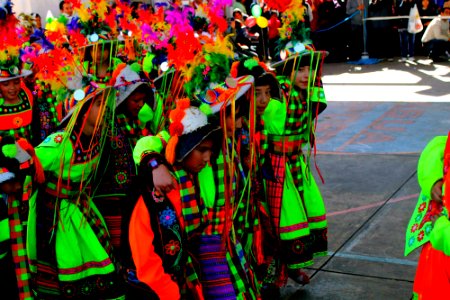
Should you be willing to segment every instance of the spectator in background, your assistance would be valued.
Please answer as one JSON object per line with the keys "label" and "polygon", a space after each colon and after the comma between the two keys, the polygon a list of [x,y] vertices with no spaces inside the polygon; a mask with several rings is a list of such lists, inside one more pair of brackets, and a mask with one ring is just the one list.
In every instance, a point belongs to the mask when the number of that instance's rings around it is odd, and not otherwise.
{"label": "spectator in background", "polygon": [[450,16],[450,0],[444,4],[443,10],[442,8],[440,15],[433,19],[425,31],[421,40],[429,50],[429,57],[435,62],[441,62],[449,60],[449,23],[448,19],[443,19],[442,16]]}
{"label": "spectator in background", "polygon": [[[392,20],[386,19],[384,20],[374,20],[367,22],[367,28],[368,32],[367,37],[367,41],[368,51],[371,57],[386,59],[389,61],[393,61],[394,54],[392,45],[395,44]],[[368,17],[388,17],[392,16],[393,8],[393,4],[392,0],[371,0],[368,9]]]}
{"label": "spectator in background", "polygon": [[280,59],[277,57],[276,48],[276,44],[279,37],[279,29],[281,26],[281,22],[278,17],[278,12],[274,10],[270,12],[270,17],[268,21],[268,47],[269,55],[272,61],[277,61]]}
{"label": "spectator in background", "polygon": [[[434,17],[438,15],[439,13],[438,7],[435,3],[434,0],[421,0],[420,5],[418,5],[419,15],[422,17]],[[422,19],[423,26],[423,30],[419,33],[417,33],[416,39],[416,43],[415,47],[416,51],[419,55],[427,55],[427,49],[424,48],[421,41],[423,35],[431,21],[431,19]]]}
{"label": "spectator in background", "polygon": [[246,46],[249,50],[251,47],[251,42],[248,36],[247,30],[245,25],[239,20],[235,20],[235,30],[236,34],[235,39],[236,43],[237,43],[241,46]]}
{"label": "spectator in background", "polygon": [[[260,61],[266,61],[268,58],[268,27],[262,28],[256,23],[256,24],[250,27],[247,27],[248,36],[252,42],[252,46],[253,45],[257,46],[255,50],[257,54]],[[255,17],[250,17],[253,18]]]}
{"label": "spectator in background", "polygon": [[350,24],[351,22],[351,33],[348,41],[349,49],[349,60],[357,60],[360,58],[364,48],[363,41],[363,25],[362,21],[364,12],[364,5],[362,0],[348,0],[346,4],[346,14],[349,16],[355,14],[351,19]]}
{"label": "spectator in background", "polygon": [[248,15],[241,10],[240,8],[235,8],[233,11],[233,18],[236,20],[240,20],[238,21],[244,22]]}
{"label": "spectator in background", "polygon": [[346,60],[346,41],[343,37],[347,36],[347,29],[345,23],[338,26],[333,26],[345,19],[345,8],[344,3],[338,0],[321,0],[321,1],[317,8],[318,12],[318,30],[312,33],[311,37],[313,38],[315,48],[325,50],[329,52],[329,56],[324,60],[328,62],[338,62]]}
{"label": "spectator in background", "polygon": [[41,16],[37,13],[31,13],[31,15],[34,19],[34,30],[39,30],[44,31],[44,29],[42,25],[42,20]]}
{"label": "spectator in background", "polygon": [[302,3],[305,8],[304,15],[304,20],[306,29],[307,28],[311,28],[311,23],[313,20],[314,19],[313,14],[312,8],[310,4],[305,0],[303,0]]}
{"label": "spectator in background", "polygon": [[233,4],[233,15],[235,11],[238,10],[240,11],[242,15],[247,15],[248,13],[247,9],[242,0],[239,1],[235,0]]}
{"label": "spectator in background", "polygon": [[59,4],[59,8],[62,15],[63,15],[70,20],[72,17],[74,12],[72,3],[71,3],[67,1],[67,2],[63,0]]}
{"label": "spectator in background", "polygon": [[404,62],[408,60],[414,60],[415,33],[409,33],[407,29],[408,27],[408,18],[410,14],[410,10],[413,8],[416,3],[415,0],[401,0],[397,8],[397,12],[398,16],[404,16],[405,18],[399,19],[398,28],[400,43],[401,61]]}

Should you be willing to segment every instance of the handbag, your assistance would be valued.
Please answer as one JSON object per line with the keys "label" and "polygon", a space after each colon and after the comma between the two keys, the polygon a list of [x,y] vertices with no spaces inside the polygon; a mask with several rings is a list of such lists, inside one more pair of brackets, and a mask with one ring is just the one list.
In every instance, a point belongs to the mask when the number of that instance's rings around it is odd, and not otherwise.
{"label": "handbag", "polygon": [[416,4],[413,4],[415,5],[411,8],[409,16],[408,25],[407,29],[409,33],[414,34],[421,32],[423,29],[423,25],[421,21],[418,9]]}

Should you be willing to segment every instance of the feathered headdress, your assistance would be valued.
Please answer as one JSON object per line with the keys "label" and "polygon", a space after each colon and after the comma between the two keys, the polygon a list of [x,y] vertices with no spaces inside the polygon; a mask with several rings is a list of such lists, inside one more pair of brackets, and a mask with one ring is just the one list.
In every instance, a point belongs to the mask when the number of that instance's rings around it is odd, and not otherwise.
{"label": "feathered headdress", "polygon": [[0,8],[0,78],[0,82],[31,75],[31,71],[27,70],[22,70],[22,63],[20,59],[20,50],[23,44],[26,40],[25,30],[20,26],[18,21],[11,11],[11,1],[6,1]]}
{"label": "feathered headdress", "polygon": [[117,37],[116,10],[110,8],[107,0],[91,0],[89,1],[84,1],[80,4],[81,1],[77,1],[73,8],[79,18],[79,27],[81,28],[81,32],[87,39],[88,43],[96,43],[103,40],[110,40]]}
{"label": "feathered headdress", "polygon": [[234,56],[231,45],[227,37],[224,38],[219,36],[213,43],[204,44],[201,51],[194,58],[194,60],[189,63],[189,67],[184,75],[186,79],[185,89],[188,96],[190,97],[196,94],[206,94],[208,90],[222,84],[229,75],[231,62]]}

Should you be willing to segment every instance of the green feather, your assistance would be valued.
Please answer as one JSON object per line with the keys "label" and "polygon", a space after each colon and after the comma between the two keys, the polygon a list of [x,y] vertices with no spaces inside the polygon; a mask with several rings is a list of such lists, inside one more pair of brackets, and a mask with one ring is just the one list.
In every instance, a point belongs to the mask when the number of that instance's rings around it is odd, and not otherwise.
{"label": "green feather", "polygon": [[156,55],[152,53],[147,53],[144,59],[143,60],[143,70],[148,73],[150,73],[153,69],[153,59],[154,59]]}

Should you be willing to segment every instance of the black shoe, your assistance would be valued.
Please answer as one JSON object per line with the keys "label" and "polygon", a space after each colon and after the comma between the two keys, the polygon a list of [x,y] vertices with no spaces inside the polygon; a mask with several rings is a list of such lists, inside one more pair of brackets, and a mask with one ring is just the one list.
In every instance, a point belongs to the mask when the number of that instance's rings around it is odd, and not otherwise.
{"label": "black shoe", "polygon": [[432,58],[433,62],[445,62],[449,60],[442,57],[434,57],[436,58]]}
{"label": "black shoe", "polygon": [[281,297],[280,288],[274,284],[264,284],[261,288],[261,299],[264,300],[274,300],[281,299]]}

